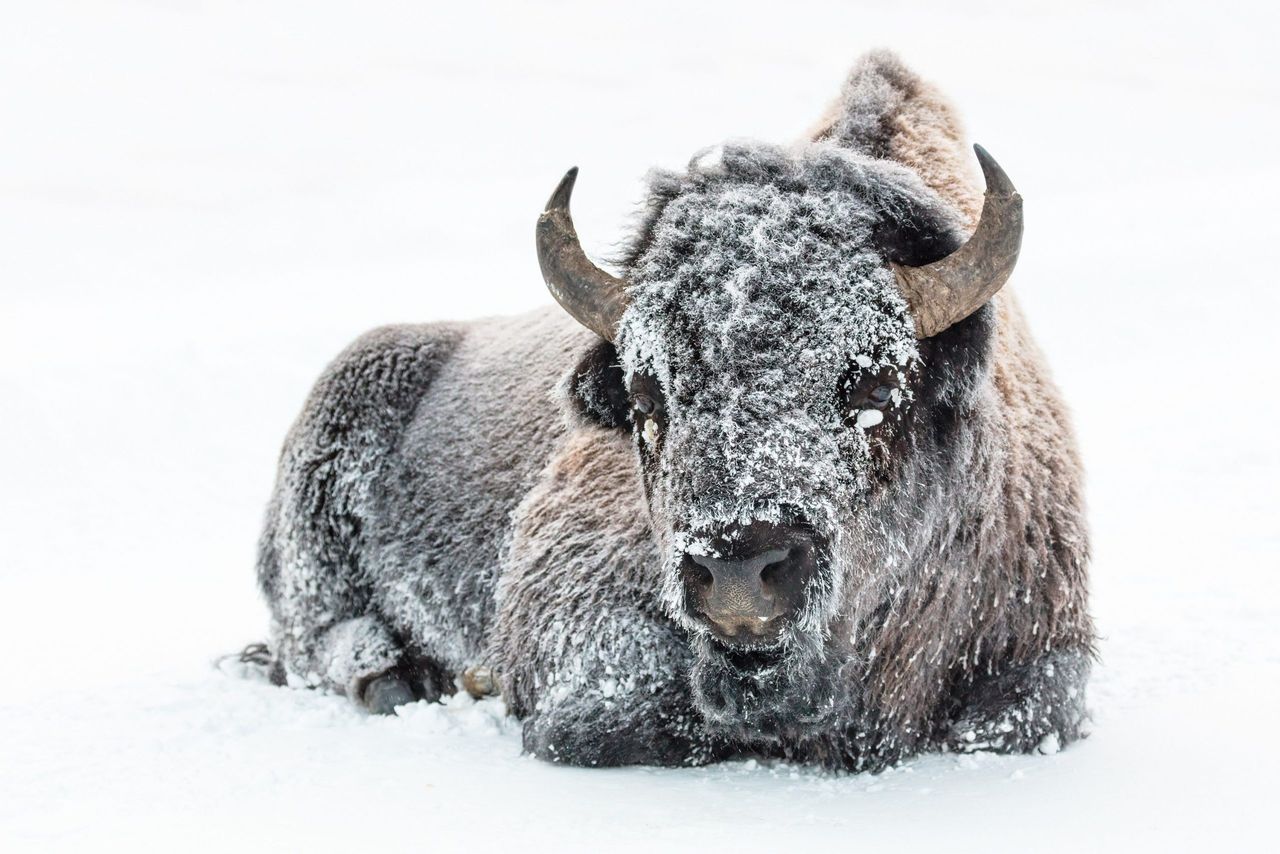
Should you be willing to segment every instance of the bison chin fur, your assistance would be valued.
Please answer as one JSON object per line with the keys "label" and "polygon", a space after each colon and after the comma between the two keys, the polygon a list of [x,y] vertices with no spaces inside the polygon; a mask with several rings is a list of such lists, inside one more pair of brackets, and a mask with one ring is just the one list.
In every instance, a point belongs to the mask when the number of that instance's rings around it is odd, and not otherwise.
{"label": "bison chin fur", "polygon": [[820,638],[798,636],[785,645],[762,649],[732,649],[704,635],[694,638],[695,662],[689,676],[695,705],[712,732],[732,741],[763,744],[804,737],[831,727],[836,722],[853,714],[853,701],[848,686],[853,684],[841,663],[834,660]]}

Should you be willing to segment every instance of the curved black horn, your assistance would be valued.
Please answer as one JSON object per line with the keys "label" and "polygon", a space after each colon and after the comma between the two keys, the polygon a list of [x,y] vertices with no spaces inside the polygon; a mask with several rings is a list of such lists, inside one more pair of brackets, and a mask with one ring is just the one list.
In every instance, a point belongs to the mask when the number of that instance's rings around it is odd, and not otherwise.
{"label": "curved black horn", "polygon": [[969,316],[989,300],[1005,284],[1015,267],[1022,241],[1023,227],[1022,199],[1004,171],[984,148],[974,144],[974,149],[983,171],[986,185],[983,208],[975,231],[964,245],[944,258],[924,266],[914,267],[891,263],[901,289],[913,312],[917,335],[922,338],[931,337]]}
{"label": "curved black horn", "polygon": [[544,279],[553,297],[577,321],[609,341],[614,341],[618,322],[627,304],[623,281],[596,267],[587,257],[581,246],[572,221],[569,205],[578,170],[574,166],[566,174],[551,196],[537,222],[536,239],[539,262]]}

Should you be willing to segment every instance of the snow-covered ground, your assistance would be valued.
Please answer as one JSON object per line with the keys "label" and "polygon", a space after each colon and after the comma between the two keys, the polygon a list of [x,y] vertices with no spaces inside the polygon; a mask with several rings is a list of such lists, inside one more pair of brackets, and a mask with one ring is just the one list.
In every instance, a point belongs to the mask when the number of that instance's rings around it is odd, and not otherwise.
{"label": "snow-covered ground", "polygon": [[[5,3],[0,44],[0,849],[274,850],[651,849],[658,845],[739,850],[893,846],[895,850],[1234,850],[1267,848],[1280,769],[1280,508],[1276,338],[1280,83],[1276,20],[1267,3],[697,3],[366,3],[105,1]],[[254,589],[252,552],[280,441],[318,370],[353,336],[374,324],[506,312],[547,302],[533,256],[532,221],[565,166],[583,167],[574,209],[588,248],[602,253],[622,234],[647,166],[680,164],[697,148],[732,135],[791,140],[815,118],[862,49],[889,45],[945,87],[1026,196],[1029,228],[1016,285],[1074,410],[1091,475],[1095,610],[1104,639],[1092,689],[1093,737],[1050,757],[929,756],[875,777],[832,777],[804,769],[739,763],[693,771],[564,769],[520,756],[518,728],[494,702],[412,707],[399,719],[369,719],[340,698],[279,689],[214,668],[212,659],[264,635],[265,611]]]}

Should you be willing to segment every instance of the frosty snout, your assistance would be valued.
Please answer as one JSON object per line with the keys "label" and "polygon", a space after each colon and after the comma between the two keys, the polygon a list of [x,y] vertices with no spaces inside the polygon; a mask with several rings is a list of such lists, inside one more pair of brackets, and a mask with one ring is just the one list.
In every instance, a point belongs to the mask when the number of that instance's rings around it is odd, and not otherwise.
{"label": "frosty snout", "polygon": [[693,618],[706,624],[717,638],[729,644],[750,644],[775,640],[803,606],[806,586],[816,571],[817,542],[808,527],[756,522],[748,526],[731,528],[714,537],[708,553],[686,553],[681,561],[688,611]]}

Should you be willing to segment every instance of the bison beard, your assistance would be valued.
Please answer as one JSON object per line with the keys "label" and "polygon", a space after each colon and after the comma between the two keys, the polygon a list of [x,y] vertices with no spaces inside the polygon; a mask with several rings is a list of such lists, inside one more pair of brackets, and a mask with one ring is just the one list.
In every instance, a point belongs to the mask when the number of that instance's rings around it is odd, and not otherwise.
{"label": "bison beard", "polygon": [[802,650],[728,650],[704,638],[695,641],[696,661],[691,674],[691,685],[696,706],[713,731],[734,742],[780,742],[786,739],[802,739],[828,726],[839,716],[849,717],[852,697],[849,686],[856,683],[845,670],[849,662],[839,657],[830,660],[820,644],[812,643]]}
{"label": "bison beard", "polygon": [[[492,667],[511,711],[524,720],[525,748],[551,761],[589,765],[698,764],[741,754],[784,757],[849,770],[874,769],[924,749],[1029,751],[1080,737],[1093,633],[1086,605],[1087,547],[1079,467],[1064,410],[1007,288],[996,295],[1016,256],[1021,203],[985,153],[983,167],[1005,204],[979,228],[1001,251],[985,255],[972,231],[980,203],[951,107],[890,55],[863,58],[811,140],[791,147],[739,142],[702,151],[682,173],[654,173],[647,208],[615,279],[581,253],[568,211],[572,172],[539,222],[539,256],[553,294],[565,309],[476,322],[386,328],[366,335],[329,366],[287,439],[260,549],[259,579],[272,611],[272,653],[279,680],[333,689],[378,712],[408,698],[437,698],[469,666]],[[752,587],[750,596],[716,598],[690,587],[690,568],[706,565]],[[741,624],[778,628],[725,636],[711,602],[735,602]],[[762,526],[778,536],[761,558],[746,547],[742,532]],[[987,276],[969,289],[959,276]]]}

